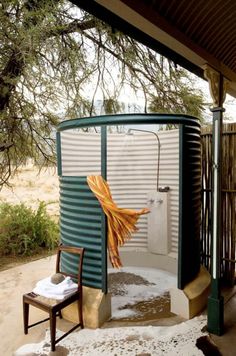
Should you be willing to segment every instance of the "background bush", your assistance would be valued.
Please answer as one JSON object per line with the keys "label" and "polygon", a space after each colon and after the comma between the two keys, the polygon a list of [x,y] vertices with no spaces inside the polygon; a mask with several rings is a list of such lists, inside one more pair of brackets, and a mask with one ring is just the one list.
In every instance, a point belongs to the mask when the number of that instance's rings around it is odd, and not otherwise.
{"label": "background bush", "polygon": [[0,255],[29,255],[37,253],[44,249],[53,249],[58,245],[59,237],[59,231],[58,224],[53,221],[46,211],[45,202],[40,202],[38,209],[35,211],[23,204],[13,205],[6,203],[0,204]]}

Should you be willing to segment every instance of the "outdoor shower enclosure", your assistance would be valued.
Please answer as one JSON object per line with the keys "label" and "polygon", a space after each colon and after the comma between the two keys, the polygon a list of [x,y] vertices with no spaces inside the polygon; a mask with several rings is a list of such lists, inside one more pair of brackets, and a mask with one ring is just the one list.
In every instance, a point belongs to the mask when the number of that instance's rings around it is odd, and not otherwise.
{"label": "outdoor shower enclosure", "polygon": [[[91,160],[91,166],[96,167],[96,174],[100,174],[107,180],[108,157],[107,152],[107,136],[112,126],[137,125],[169,124],[177,125],[179,130],[179,194],[178,239],[178,288],[183,289],[185,285],[194,279],[200,270],[200,234],[201,212],[201,159],[200,126],[198,119],[185,115],[153,114],[128,114],[126,115],[114,115],[84,118],[65,121],[59,125],[57,135],[57,148],[58,172],[60,183],[60,230],[62,243],[73,245],[85,248],[83,275],[83,284],[90,287],[101,289],[106,293],[107,289],[107,235],[106,218],[96,198],[91,191],[87,184],[87,175],[94,174],[93,170],[86,171],[82,167],[73,169],[66,169],[68,162],[76,161],[76,155],[81,155],[80,163],[83,167],[83,148],[87,152],[85,160]],[[94,127],[99,146],[95,156],[89,152],[89,146],[81,146],[81,150],[73,153],[73,141],[67,143],[70,147],[70,153],[62,148],[62,135],[71,130],[89,130]],[[62,262],[69,272],[76,268],[76,260],[69,259],[64,255]]]}

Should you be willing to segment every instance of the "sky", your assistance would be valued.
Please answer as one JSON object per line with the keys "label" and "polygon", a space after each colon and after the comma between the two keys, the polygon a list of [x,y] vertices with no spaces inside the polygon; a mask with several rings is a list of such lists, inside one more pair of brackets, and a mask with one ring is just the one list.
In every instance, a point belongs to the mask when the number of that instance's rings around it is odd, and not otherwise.
{"label": "sky", "polygon": [[[144,112],[145,99],[143,93],[140,91],[137,93],[135,95],[128,85],[125,85],[120,91],[118,101],[124,104],[124,112],[132,113],[136,111]],[[194,78],[194,89],[200,89],[203,94],[205,103],[209,104],[205,111],[205,121],[211,123],[212,121],[212,114],[210,110],[213,102],[210,94],[208,82],[194,75],[191,76]],[[236,122],[236,99],[228,94],[227,93],[226,98],[224,105],[225,110],[224,117],[224,123]],[[95,98],[95,103],[102,102],[103,98],[102,92],[98,88]],[[104,114],[104,112],[100,112],[98,109],[98,114]],[[94,90],[90,90],[91,96]]]}
{"label": "sky", "polygon": [[[226,98],[224,105],[225,110],[224,119],[225,122],[236,122],[236,98],[233,97],[228,94],[227,93]],[[205,102],[210,104],[211,107],[212,101],[212,100],[209,89],[209,85],[208,82],[196,76],[194,76],[196,80],[195,81],[195,87],[196,89],[200,89],[203,93]],[[123,93],[121,92],[120,100],[124,102],[138,103],[142,105],[144,105],[144,99],[142,93],[141,93],[136,97],[128,90],[127,90]],[[206,120],[207,122],[211,122],[212,114],[209,108],[206,108],[205,112],[206,116]]]}

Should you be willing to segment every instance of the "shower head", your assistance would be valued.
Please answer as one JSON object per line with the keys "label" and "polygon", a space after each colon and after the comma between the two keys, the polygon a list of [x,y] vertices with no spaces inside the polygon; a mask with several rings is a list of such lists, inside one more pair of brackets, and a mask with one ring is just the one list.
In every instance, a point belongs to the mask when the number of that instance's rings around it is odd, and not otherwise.
{"label": "shower head", "polygon": [[131,135],[129,136],[133,135],[132,129],[130,127],[126,132],[125,134],[127,135]]}
{"label": "shower head", "polygon": [[126,133],[126,135],[133,135],[135,134],[131,131],[143,132],[144,133],[149,133],[153,134],[156,138],[158,146],[158,153],[157,170],[157,192],[159,189],[159,177],[160,161],[160,150],[161,144],[160,146],[160,141],[159,137],[156,132],[148,130],[143,129],[129,128]]}

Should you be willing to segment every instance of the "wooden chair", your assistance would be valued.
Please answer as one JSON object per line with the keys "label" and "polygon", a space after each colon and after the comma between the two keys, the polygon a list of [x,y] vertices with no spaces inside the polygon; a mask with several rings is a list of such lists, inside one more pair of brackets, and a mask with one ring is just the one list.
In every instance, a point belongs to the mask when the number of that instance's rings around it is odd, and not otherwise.
{"label": "wooden chair", "polygon": [[[83,261],[84,249],[75,247],[66,246],[60,245],[57,252],[56,269],[56,273],[61,273],[66,276],[69,276],[76,279],[78,282],[78,289],[67,296],[61,300],[57,300],[48,298],[38,295],[33,292],[28,293],[23,295],[23,309],[24,331],[25,334],[28,334],[28,329],[39,324],[48,320],[50,320],[51,351],[55,351],[55,345],[70,333],[80,326],[82,330],[83,326],[82,301],[82,265]],[[62,318],[61,310],[67,306],[76,301],[78,302],[78,309],[79,323],[73,327],[67,332],[63,334],[60,338],[56,339],[56,317],[58,316]],[[69,274],[61,271],[61,253],[63,251],[68,253],[77,254],[79,255],[78,271],[77,275],[73,274]],[[49,317],[33,324],[28,325],[29,321],[29,304],[44,311],[48,313]]]}

